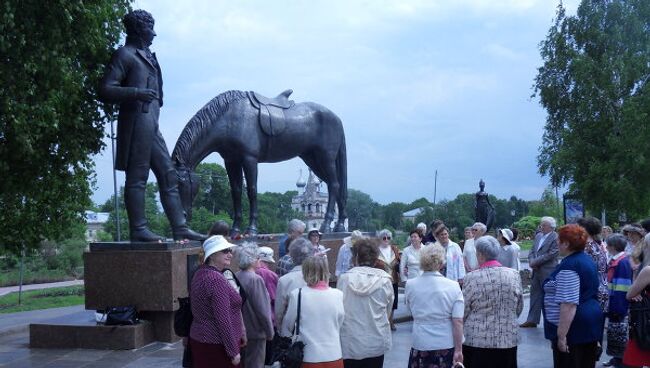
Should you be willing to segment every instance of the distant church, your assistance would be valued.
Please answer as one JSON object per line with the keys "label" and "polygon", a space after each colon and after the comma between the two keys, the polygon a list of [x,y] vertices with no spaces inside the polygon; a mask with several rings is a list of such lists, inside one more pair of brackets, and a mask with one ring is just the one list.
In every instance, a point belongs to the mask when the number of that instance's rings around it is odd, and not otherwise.
{"label": "distant church", "polygon": [[[302,169],[296,185],[299,193],[292,198],[292,209],[299,211],[304,215],[304,219],[308,229],[313,228],[320,228],[324,221],[325,213],[327,209],[328,199],[328,192],[320,190],[322,183],[312,172],[310,168],[306,182],[302,175]],[[330,229],[334,228],[335,220],[330,225]],[[336,211],[334,219],[338,218],[338,211]]]}

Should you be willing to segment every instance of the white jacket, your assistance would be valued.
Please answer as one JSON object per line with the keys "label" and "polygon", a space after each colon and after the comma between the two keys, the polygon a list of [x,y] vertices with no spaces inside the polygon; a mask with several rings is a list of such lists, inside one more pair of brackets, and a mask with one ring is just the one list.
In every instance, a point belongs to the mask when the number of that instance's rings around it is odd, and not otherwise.
{"label": "white jacket", "polygon": [[[302,286],[301,305],[300,330],[299,339],[305,343],[303,362],[314,363],[329,362],[341,359],[341,342],[339,333],[344,318],[343,295],[339,290],[330,288],[320,290]],[[297,317],[297,302],[300,289],[294,289],[290,294],[287,310],[280,329],[280,335],[291,337]]]}
{"label": "white jacket", "polygon": [[343,358],[356,360],[380,356],[391,349],[392,341],[388,315],[392,307],[394,295],[391,275],[380,269],[362,266],[363,267],[355,267],[341,275],[336,287],[343,292],[343,300],[345,312],[345,316],[341,332],[341,341]]}

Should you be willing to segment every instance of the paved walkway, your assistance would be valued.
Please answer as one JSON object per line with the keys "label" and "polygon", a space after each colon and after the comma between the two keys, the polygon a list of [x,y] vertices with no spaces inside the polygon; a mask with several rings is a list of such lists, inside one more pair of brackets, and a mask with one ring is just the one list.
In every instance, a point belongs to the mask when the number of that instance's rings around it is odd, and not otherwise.
{"label": "paved walkway", "polygon": [[[84,311],[82,306],[0,315],[0,367],[57,367],[84,368],[99,367],[109,368],[113,367],[148,368],[180,367],[183,347],[180,342],[171,344],[156,342],[137,350],[113,351],[70,349],[30,349],[28,344],[29,338],[27,328],[27,323],[68,316],[72,319],[83,315],[87,318],[92,318],[93,314],[89,311]],[[541,327],[532,329],[520,329],[520,344],[518,348],[519,368],[547,368],[552,366],[551,353],[548,341],[544,339],[543,331]],[[384,368],[406,367],[411,345],[411,334],[412,322],[404,322],[397,325],[397,330],[393,334],[393,348],[386,354]],[[395,317],[406,317],[406,310],[402,299]],[[520,317],[520,322],[524,321],[527,314],[528,300]],[[605,355],[601,361],[605,362]]]}
{"label": "paved walkway", "polygon": [[[22,290],[24,291],[31,290],[35,290],[59,287],[64,287],[78,285],[83,285],[85,281],[81,280],[72,280],[70,281],[56,282],[52,283],[32,284],[23,285]],[[12,292],[19,292],[19,286],[11,286],[9,287],[0,287],[0,296],[8,294]]]}

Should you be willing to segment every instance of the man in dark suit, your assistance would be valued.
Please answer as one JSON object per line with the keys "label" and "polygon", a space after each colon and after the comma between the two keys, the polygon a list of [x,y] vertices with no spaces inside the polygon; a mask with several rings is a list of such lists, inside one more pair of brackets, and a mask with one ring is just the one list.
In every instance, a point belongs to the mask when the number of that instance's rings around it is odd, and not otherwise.
{"label": "man in dark suit", "polygon": [[540,320],[541,312],[543,304],[543,290],[542,285],[544,281],[555,269],[557,265],[558,251],[558,236],[555,231],[556,225],[555,219],[551,217],[542,217],[540,228],[540,232],[536,234],[532,248],[529,253],[528,257],[530,266],[532,270],[532,276],[530,294],[530,306],[528,316],[526,322],[520,325],[520,327],[536,327]]}
{"label": "man in dark suit", "polygon": [[174,239],[204,240],[206,237],[191,230],[187,226],[178,191],[177,176],[165,143],[158,126],[160,108],[163,104],[162,81],[161,70],[155,55],[149,48],[156,34],[154,30],[154,20],[150,13],[142,10],[136,10],[127,14],[123,20],[127,34],[125,45],[115,51],[102,79],[98,92],[100,99],[105,102],[120,104],[118,123],[116,169],[127,172],[124,197],[129,221],[131,241],[157,241],[165,239],[148,229],[145,213],[145,190],[150,168],[154,172],[158,183],[162,205],[171,224]]}

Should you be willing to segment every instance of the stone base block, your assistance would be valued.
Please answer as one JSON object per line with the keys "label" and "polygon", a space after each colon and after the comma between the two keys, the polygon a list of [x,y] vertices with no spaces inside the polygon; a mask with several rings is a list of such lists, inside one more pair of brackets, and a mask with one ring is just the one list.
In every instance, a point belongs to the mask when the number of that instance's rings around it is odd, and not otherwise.
{"label": "stone base block", "polygon": [[154,329],[153,324],[147,321],[143,321],[136,325],[130,326],[107,326],[92,324],[30,324],[29,328],[30,342],[30,348],[98,349],[105,350],[127,350],[140,348],[154,341]]}

